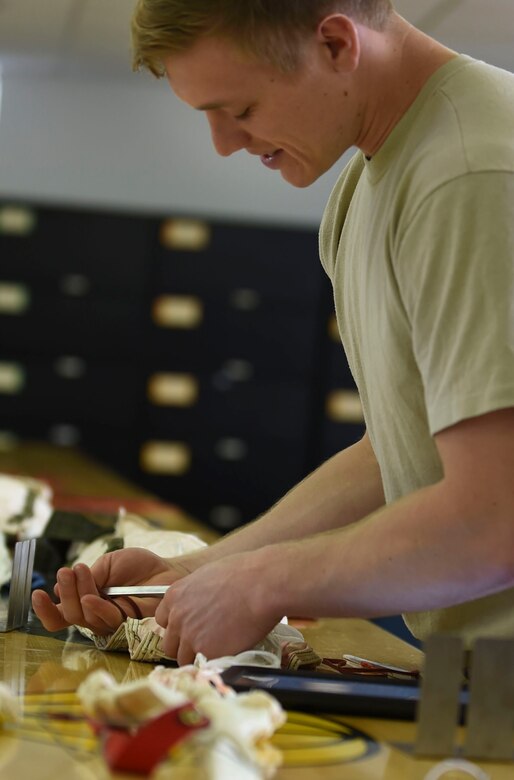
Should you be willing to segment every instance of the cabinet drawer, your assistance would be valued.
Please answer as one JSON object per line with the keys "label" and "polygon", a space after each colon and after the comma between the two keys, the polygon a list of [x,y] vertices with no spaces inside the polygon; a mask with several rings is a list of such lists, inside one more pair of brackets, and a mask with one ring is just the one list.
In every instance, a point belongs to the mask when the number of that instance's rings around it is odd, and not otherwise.
{"label": "cabinet drawer", "polygon": [[0,314],[0,350],[33,354],[48,354],[57,352],[67,354],[79,353],[86,356],[129,355],[142,348],[143,338],[143,303],[102,298],[90,299],[77,299],[48,297],[36,293],[25,311],[19,315]]}
{"label": "cabinet drawer", "polygon": [[93,421],[128,427],[133,423],[139,388],[137,372],[130,364],[93,363],[82,357],[72,356],[56,356],[48,361],[37,358],[26,360],[0,360],[0,400],[0,413],[12,419],[26,417],[36,418],[40,416],[73,423]]}
{"label": "cabinet drawer", "polygon": [[[150,220],[141,217],[42,207],[33,209],[35,217],[33,229],[25,234],[0,232],[0,254],[2,258],[2,276],[60,287],[65,286],[67,277],[83,278],[83,289],[88,288],[93,292],[111,292],[117,294],[131,292],[139,293],[144,282],[152,233]],[[0,211],[7,206],[0,205]]]}
{"label": "cabinet drawer", "polygon": [[[159,374],[150,379],[148,385],[149,390],[148,403],[144,415],[144,425],[151,434],[179,435],[196,428],[218,435],[259,435],[287,439],[295,439],[305,434],[310,420],[311,391],[307,384],[284,382],[231,382],[224,373],[197,376],[191,375],[198,394],[185,403],[159,403],[159,395],[152,392],[152,382],[158,381]],[[173,374],[159,375],[173,381]]]}
{"label": "cabinet drawer", "polygon": [[164,367],[175,364],[183,369],[215,371],[220,365],[228,360],[241,360],[250,362],[254,367],[256,377],[305,377],[312,370],[317,341],[316,308],[312,306],[299,307],[295,306],[288,307],[268,304],[249,310],[242,310],[207,299],[198,299],[200,315],[188,326],[166,327],[166,320],[160,319],[154,305],[154,320],[149,335],[149,349],[154,363]]}
{"label": "cabinet drawer", "polygon": [[[156,289],[167,288],[179,292],[216,293],[220,294],[228,290],[251,289],[264,298],[275,300],[312,300],[318,290],[328,283],[319,261],[317,232],[255,226],[209,224],[209,240],[197,250],[185,250],[172,244],[167,248],[160,243],[155,252],[156,268],[155,285]],[[161,223],[156,229],[162,233],[166,223]]]}
{"label": "cabinet drawer", "polygon": [[276,500],[305,475],[305,442],[300,439],[285,441],[279,439],[254,436],[238,437],[220,437],[198,430],[180,438],[145,439],[141,444],[139,459],[140,472],[146,484],[158,493],[179,501],[191,496],[202,497],[216,504],[230,503],[253,500],[265,505]]}

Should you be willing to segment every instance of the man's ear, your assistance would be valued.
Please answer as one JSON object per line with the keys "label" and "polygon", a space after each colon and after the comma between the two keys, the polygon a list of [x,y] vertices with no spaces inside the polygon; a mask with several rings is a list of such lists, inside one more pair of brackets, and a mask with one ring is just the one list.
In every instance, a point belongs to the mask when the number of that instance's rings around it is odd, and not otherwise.
{"label": "man's ear", "polygon": [[352,72],[357,68],[360,57],[360,40],[358,28],[351,18],[343,14],[334,14],[324,18],[319,24],[317,30],[317,39],[325,48],[331,67],[336,70],[344,72]]}

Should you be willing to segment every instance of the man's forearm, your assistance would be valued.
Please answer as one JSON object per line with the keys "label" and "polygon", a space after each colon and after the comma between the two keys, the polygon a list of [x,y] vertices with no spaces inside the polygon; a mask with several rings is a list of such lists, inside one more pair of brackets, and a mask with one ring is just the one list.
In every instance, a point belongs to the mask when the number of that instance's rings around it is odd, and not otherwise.
{"label": "man's forearm", "polygon": [[411,494],[351,526],[302,540],[270,546],[254,552],[244,568],[250,572],[264,572],[253,595],[262,601],[262,609],[276,609],[277,614],[312,616],[375,617],[403,612],[443,608],[492,594],[514,585],[514,570],[511,551],[514,534],[509,517],[496,518],[494,511],[488,513],[471,499],[459,501],[443,482]]}
{"label": "man's forearm", "polygon": [[514,526],[512,509],[514,505],[514,408],[507,408],[463,421],[435,435],[444,475],[439,482],[420,488],[351,525],[306,539],[267,547],[250,554],[243,564],[244,574],[262,573],[253,589],[247,591],[261,602],[261,608],[283,614],[349,616],[366,617],[447,607],[490,595],[514,586]]}
{"label": "man's forearm", "polygon": [[384,499],[382,484],[379,468],[367,436],[359,442],[335,455],[290,491],[264,515],[252,523],[232,533],[210,547],[181,559],[187,568],[195,569],[207,562],[213,561],[230,554],[258,549],[263,546],[297,539],[348,525],[364,517],[383,505]]}

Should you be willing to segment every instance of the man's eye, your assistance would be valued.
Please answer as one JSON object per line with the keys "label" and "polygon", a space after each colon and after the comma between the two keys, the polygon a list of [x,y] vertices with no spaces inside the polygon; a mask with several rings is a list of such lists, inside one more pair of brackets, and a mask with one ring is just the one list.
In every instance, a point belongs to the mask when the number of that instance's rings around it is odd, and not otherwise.
{"label": "man's eye", "polygon": [[234,117],[239,120],[247,119],[251,115],[252,111],[251,107],[247,107],[244,111]]}

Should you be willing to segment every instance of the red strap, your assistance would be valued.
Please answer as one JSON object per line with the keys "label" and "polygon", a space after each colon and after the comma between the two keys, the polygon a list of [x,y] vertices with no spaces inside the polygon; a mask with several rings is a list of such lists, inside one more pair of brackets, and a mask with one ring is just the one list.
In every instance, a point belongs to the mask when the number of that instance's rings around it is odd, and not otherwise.
{"label": "red strap", "polygon": [[168,712],[142,725],[135,731],[91,723],[92,727],[102,740],[104,757],[109,767],[114,771],[129,772],[148,776],[157,765],[166,758],[171,748],[188,738],[197,730],[209,726],[209,720],[198,712],[192,703],[188,703]]}

